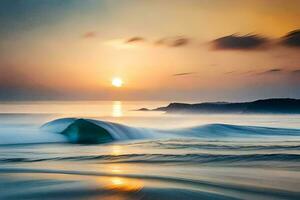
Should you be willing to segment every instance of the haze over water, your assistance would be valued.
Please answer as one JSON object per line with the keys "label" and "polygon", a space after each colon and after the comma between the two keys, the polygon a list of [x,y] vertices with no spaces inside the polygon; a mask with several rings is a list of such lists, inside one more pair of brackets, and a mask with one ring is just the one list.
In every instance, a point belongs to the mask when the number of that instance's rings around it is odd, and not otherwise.
{"label": "haze over water", "polygon": [[[299,199],[299,193],[300,175],[299,171],[300,163],[300,115],[218,115],[214,114],[188,115],[173,115],[160,112],[149,112],[133,111],[142,107],[153,108],[166,105],[168,102],[123,102],[117,101],[55,102],[14,102],[1,104],[0,127],[0,178],[1,192],[0,199],[150,199],[251,199],[255,198],[264,199]],[[66,117],[73,117],[114,122],[113,127],[117,131],[121,126],[123,131],[128,138],[105,144],[92,144],[88,145],[72,144],[62,135],[55,133],[42,131],[40,127],[48,121]],[[138,138],[132,138],[133,130],[138,131],[144,137]],[[53,128],[60,126],[55,122],[50,124]],[[128,125],[125,128],[118,124]]]}

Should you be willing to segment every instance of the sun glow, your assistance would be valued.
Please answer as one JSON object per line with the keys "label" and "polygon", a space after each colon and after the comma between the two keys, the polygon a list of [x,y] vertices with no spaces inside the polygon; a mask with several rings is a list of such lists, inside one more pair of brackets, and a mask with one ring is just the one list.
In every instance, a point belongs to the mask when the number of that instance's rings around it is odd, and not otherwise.
{"label": "sun glow", "polygon": [[111,84],[115,87],[122,87],[123,83],[123,80],[120,78],[113,78],[111,83],[113,83]]}

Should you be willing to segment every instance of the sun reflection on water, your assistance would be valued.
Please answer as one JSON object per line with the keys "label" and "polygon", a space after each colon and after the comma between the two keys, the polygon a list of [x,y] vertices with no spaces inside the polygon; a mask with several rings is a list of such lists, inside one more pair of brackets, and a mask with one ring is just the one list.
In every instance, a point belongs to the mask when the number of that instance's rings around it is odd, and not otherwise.
{"label": "sun reflection on water", "polygon": [[112,167],[111,172],[113,173],[117,173],[115,174],[120,173],[124,172],[123,171],[120,167],[121,166],[115,165],[113,166]]}
{"label": "sun reflection on water", "polygon": [[114,101],[112,107],[112,117],[122,117],[123,115],[122,106],[122,102],[120,101]]}
{"label": "sun reflection on water", "polygon": [[120,177],[115,176],[117,177],[108,177],[106,183],[106,188],[112,190],[116,190],[126,192],[136,192],[142,189],[143,188],[143,184],[142,181],[136,179],[132,179]]}
{"label": "sun reflection on water", "polygon": [[101,185],[104,189],[108,190],[112,190],[122,192],[131,193],[135,193],[139,191],[144,188],[145,184],[144,183],[141,179],[124,177],[124,176],[128,175],[128,171],[130,171],[130,169],[128,165],[116,164],[107,164],[109,165],[105,165],[106,171],[109,175],[107,176],[102,176],[96,179],[97,180],[97,184]]}
{"label": "sun reflection on water", "polygon": [[114,145],[112,146],[112,150],[111,154],[114,156],[119,156],[122,152],[122,147],[119,145]]}

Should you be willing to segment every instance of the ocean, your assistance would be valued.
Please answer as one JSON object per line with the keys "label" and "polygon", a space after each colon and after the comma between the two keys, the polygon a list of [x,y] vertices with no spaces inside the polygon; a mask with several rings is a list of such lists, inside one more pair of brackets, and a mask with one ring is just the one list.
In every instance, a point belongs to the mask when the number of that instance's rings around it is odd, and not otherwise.
{"label": "ocean", "polygon": [[[168,114],[161,112],[135,111],[142,107],[153,108],[165,106],[170,102],[140,101],[52,101],[28,102],[0,102],[0,199],[102,199],[106,200],[143,199],[215,199],[300,199],[300,115],[242,114]],[[94,131],[106,132],[109,142],[102,143],[103,136],[99,137]],[[73,127],[66,130],[72,123]]]}

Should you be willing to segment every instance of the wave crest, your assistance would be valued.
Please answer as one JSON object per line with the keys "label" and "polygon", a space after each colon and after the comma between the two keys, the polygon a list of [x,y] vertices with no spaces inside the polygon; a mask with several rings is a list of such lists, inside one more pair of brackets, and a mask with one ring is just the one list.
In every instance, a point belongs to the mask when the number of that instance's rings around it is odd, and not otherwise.
{"label": "wave crest", "polygon": [[70,142],[75,143],[93,144],[98,143],[102,143],[121,140],[160,138],[179,138],[186,137],[209,138],[246,138],[269,137],[279,137],[283,136],[286,137],[291,136],[295,137],[300,136],[300,129],[273,128],[267,127],[247,126],[224,124],[210,124],[196,127],[179,129],[166,130],[152,129],[132,127],[116,123],[101,121],[90,119],[62,118],[52,121],[42,126],[43,130],[62,134],[66,136]]}

